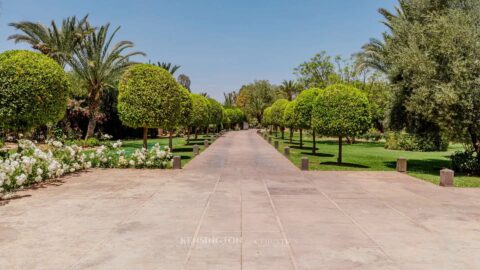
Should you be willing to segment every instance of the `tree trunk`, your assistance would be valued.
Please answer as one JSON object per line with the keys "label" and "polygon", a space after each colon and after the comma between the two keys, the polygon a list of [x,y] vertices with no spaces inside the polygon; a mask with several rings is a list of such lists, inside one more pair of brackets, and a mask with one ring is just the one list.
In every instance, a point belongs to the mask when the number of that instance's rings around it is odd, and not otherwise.
{"label": "tree trunk", "polygon": [[312,130],[312,139],[313,145],[312,152],[315,156],[316,152],[316,141],[315,134],[315,130]]}
{"label": "tree trunk", "polygon": [[304,130],[300,129],[300,148],[303,148],[303,131]]}
{"label": "tree trunk", "polygon": [[199,128],[195,127],[195,134],[194,139],[197,140],[198,138],[198,129]]}
{"label": "tree trunk", "polygon": [[187,145],[191,142],[189,142],[190,136],[190,129],[188,126],[186,129],[187,137],[186,143]]}
{"label": "tree trunk", "polygon": [[144,128],[143,133],[143,147],[146,149],[148,149],[147,138],[148,140],[148,127],[144,127],[143,130]]}
{"label": "tree trunk", "polygon": [[469,127],[468,130],[468,131],[470,135],[471,142],[474,150],[477,154],[477,157],[480,152],[480,146],[478,140],[478,138],[475,132],[474,133],[474,129]]}
{"label": "tree trunk", "polygon": [[338,140],[338,144],[339,148],[338,149],[338,156],[337,161],[338,165],[341,165],[342,163],[342,136],[339,136]]}
{"label": "tree trunk", "polygon": [[284,127],[281,127],[281,133],[282,137],[281,135],[282,141],[284,139],[284,135],[285,129]]}
{"label": "tree trunk", "polygon": [[94,89],[95,90],[90,90],[89,101],[90,103],[88,109],[89,115],[89,119],[87,131],[86,135],[85,140],[94,136],[94,133],[96,125],[96,119],[95,119],[99,105],[100,99],[100,93],[98,90]]}
{"label": "tree trunk", "polygon": [[293,136],[293,128],[290,128],[290,136],[289,140],[290,144],[292,144]]}
{"label": "tree trunk", "polygon": [[170,150],[173,150],[173,135],[174,131],[172,130],[170,130],[169,133],[169,146]]}

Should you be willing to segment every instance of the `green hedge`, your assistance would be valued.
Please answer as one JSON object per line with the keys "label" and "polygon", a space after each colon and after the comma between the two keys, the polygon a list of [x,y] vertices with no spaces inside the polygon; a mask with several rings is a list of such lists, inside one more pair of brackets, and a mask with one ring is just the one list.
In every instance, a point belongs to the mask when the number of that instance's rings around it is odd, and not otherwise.
{"label": "green hedge", "polygon": [[385,148],[391,150],[418,151],[428,152],[431,151],[445,151],[448,149],[449,141],[445,138],[438,134],[411,134],[404,132],[391,132],[386,134],[386,139]]}

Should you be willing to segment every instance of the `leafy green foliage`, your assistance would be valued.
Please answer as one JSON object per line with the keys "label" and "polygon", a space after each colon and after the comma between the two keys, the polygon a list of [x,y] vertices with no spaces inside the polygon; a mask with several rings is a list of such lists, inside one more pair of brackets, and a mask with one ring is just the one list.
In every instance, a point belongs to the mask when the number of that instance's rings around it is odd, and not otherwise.
{"label": "leafy green foliage", "polygon": [[283,122],[286,127],[293,128],[297,128],[299,123],[298,116],[299,115],[295,113],[296,107],[298,103],[297,103],[295,99],[294,101],[290,101],[285,108],[283,118]]}
{"label": "leafy green foliage", "polygon": [[138,64],[129,68],[122,77],[119,84],[118,109],[120,118],[125,125],[135,128],[144,127],[157,127],[170,128],[175,126],[179,119],[181,111],[182,93],[182,89],[169,72],[159,67],[147,64]]}
{"label": "leafy green foliage", "polygon": [[262,124],[266,126],[272,125],[273,124],[271,110],[272,112],[272,107],[268,107],[264,109],[263,113]]}
{"label": "leafy green foliage", "polygon": [[280,99],[276,101],[275,102],[271,107],[271,118],[272,124],[284,127],[283,117],[285,109],[289,102],[287,99]]}
{"label": "leafy green foliage", "polygon": [[228,119],[228,122],[225,123],[232,125],[240,124],[244,119],[244,115],[242,111],[238,108],[226,108],[225,111],[225,119]]}
{"label": "leafy green foliage", "polygon": [[191,94],[192,99],[193,103],[191,117],[192,115],[190,125],[197,128],[206,127],[208,126],[209,122],[210,115],[209,110],[209,103],[208,99],[199,94]]}
{"label": "leafy green foliage", "polygon": [[356,136],[365,132],[369,129],[371,122],[371,115],[369,103],[366,95],[359,90],[353,87],[340,84],[328,86],[325,90],[321,91],[315,101],[312,116],[312,126],[318,133],[329,136]]}
{"label": "leafy green foliage", "polygon": [[242,86],[240,90],[236,99],[236,105],[244,111],[249,122],[252,122],[252,118],[256,118],[257,122],[261,122],[263,113],[265,109],[269,106],[276,100],[277,96],[276,88],[267,81],[265,80],[260,80],[250,84]]}
{"label": "leafy green foliage", "polygon": [[209,107],[209,124],[216,125],[221,125],[223,121],[223,107],[219,102],[212,98],[207,98]]}
{"label": "leafy green foliage", "polygon": [[323,88],[331,84],[330,81],[335,74],[335,67],[330,56],[324,51],[323,51],[313,56],[310,60],[299,65],[295,70],[295,74],[299,76],[299,80],[307,87],[318,87]]}
{"label": "leafy green foliage", "polygon": [[43,124],[52,123],[60,120],[65,114],[69,92],[68,78],[64,71],[55,61],[48,57],[40,54],[27,51],[8,51],[0,54],[0,126],[7,129],[20,130],[26,130]]}
{"label": "leafy green foliage", "polygon": [[183,127],[188,127],[188,126],[191,121],[192,114],[193,108],[193,100],[192,96],[188,90],[182,86],[180,86],[181,102],[180,106],[181,108],[180,117],[178,121],[178,124]]}
{"label": "leafy green foliage", "polygon": [[294,111],[297,121],[297,125],[299,128],[303,128],[307,129],[311,128],[312,118],[312,113],[315,103],[315,101],[321,90],[317,88],[312,88],[307,90],[302,91],[295,100],[296,104]]}
{"label": "leafy green foliage", "polygon": [[417,151],[446,151],[448,147],[449,143],[448,139],[443,137],[438,137],[436,133],[418,134],[411,134],[404,132],[389,132],[386,137],[386,141],[385,146],[386,149],[394,150]]}

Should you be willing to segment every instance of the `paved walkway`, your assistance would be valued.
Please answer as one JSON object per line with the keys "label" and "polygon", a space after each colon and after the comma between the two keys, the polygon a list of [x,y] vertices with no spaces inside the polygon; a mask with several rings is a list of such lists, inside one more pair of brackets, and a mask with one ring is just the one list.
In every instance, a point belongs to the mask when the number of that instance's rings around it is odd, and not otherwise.
{"label": "paved walkway", "polygon": [[229,132],[181,171],[117,170],[98,170],[65,178],[63,183],[20,193],[21,198],[10,201],[0,207],[0,269],[157,269],[161,270],[196,269],[220,270],[237,269],[281,270],[290,269],[480,269],[480,189],[465,189],[441,188],[398,173],[382,172],[301,172],[252,131]]}

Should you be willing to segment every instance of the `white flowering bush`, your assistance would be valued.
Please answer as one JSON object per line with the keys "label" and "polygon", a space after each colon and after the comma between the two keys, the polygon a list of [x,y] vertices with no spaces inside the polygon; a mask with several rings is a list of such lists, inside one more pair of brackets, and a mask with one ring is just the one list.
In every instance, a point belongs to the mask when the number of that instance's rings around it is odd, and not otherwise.
{"label": "white flowering bush", "polygon": [[94,167],[105,168],[167,168],[171,165],[171,161],[173,157],[170,150],[166,147],[162,149],[158,144],[148,151],[144,149],[137,149],[132,155],[128,156],[122,148],[122,142],[120,141],[103,145],[94,150],[89,150],[85,151],[80,147],[76,145],[65,145],[58,141],[52,141],[48,142],[48,150],[42,150],[31,141],[22,139],[19,143],[19,152],[8,155],[4,158],[0,157],[0,193],[10,192],[23,187],[50,179],[58,178],[66,174],[83,170]]}

